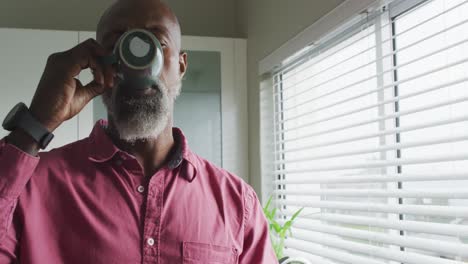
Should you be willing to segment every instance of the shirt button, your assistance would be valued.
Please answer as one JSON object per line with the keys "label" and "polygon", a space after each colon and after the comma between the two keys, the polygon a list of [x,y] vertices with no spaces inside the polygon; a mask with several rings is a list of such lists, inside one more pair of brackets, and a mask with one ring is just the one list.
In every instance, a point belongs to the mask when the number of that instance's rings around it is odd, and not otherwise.
{"label": "shirt button", "polygon": [[147,243],[149,246],[153,246],[155,242],[153,238],[148,238]]}
{"label": "shirt button", "polygon": [[140,186],[142,185],[138,186],[137,190],[139,193],[143,193],[145,190],[144,186]]}

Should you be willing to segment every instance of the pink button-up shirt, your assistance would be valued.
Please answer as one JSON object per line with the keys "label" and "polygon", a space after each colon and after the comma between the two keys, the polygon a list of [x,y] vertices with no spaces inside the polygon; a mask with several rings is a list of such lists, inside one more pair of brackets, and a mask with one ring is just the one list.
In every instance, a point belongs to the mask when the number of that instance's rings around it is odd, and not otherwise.
{"label": "pink button-up shirt", "polygon": [[199,264],[232,263],[272,264],[277,262],[269,240],[267,223],[256,195],[252,188],[239,178],[217,167],[191,152],[181,131],[174,127],[175,146],[168,162],[150,178],[145,177],[142,168],[134,157],[116,147],[104,132],[105,121],[99,121],[88,138],[34,157],[1,140],[0,145],[0,263],[63,263],[67,264],[118,263],[166,263],[171,264],[182,263]]}

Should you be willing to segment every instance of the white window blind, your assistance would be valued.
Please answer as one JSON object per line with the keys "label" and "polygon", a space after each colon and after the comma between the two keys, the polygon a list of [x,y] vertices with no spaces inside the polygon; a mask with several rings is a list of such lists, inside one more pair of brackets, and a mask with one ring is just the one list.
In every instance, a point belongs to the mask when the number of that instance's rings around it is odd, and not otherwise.
{"label": "white window blind", "polygon": [[293,226],[292,235],[286,239],[286,254],[304,257],[315,263],[340,263],[373,264],[394,263],[417,264],[445,264],[468,263],[468,0],[441,0],[425,1],[405,0],[392,2],[361,15],[358,22],[349,24],[283,64],[272,76],[270,84],[261,86],[262,171],[265,185],[271,187],[274,203],[280,210],[280,219],[287,219],[300,208],[304,209]]}

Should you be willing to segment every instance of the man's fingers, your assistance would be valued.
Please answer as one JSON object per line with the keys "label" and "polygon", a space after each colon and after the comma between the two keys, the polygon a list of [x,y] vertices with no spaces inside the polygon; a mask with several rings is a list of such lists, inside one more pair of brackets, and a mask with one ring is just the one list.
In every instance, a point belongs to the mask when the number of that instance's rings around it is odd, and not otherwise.
{"label": "man's fingers", "polygon": [[103,70],[104,70],[102,66],[91,56],[88,60],[88,67],[86,68],[90,68],[91,72],[93,76],[93,80],[94,80],[98,83],[104,85],[105,83],[105,79]]}
{"label": "man's fingers", "polygon": [[113,87],[114,85],[114,79],[115,71],[112,65],[107,65],[105,66],[104,67],[104,73],[107,87]]}
{"label": "man's fingers", "polygon": [[75,93],[75,97],[74,100],[78,100],[83,101],[85,105],[86,104],[94,98],[104,93],[106,89],[106,87],[102,84],[100,84],[94,80],[89,83],[85,86],[81,85],[78,88],[78,83],[82,84],[77,80],[77,89]]}
{"label": "man's fingers", "polygon": [[89,39],[69,51],[76,62],[77,67],[74,71],[77,76],[82,69],[90,68],[94,77],[93,81],[83,86],[79,80],[75,79],[76,85],[75,96],[74,94],[73,103],[80,109],[95,97],[103,93],[106,89],[113,86],[113,70],[112,65],[107,65],[100,63],[99,58],[108,55],[102,46],[93,39]]}
{"label": "man's fingers", "polygon": [[76,46],[77,49],[83,48],[91,51],[97,56],[104,56],[108,55],[109,52],[101,45],[95,40],[91,38],[90,38]]}
{"label": "man's fingers", "polygon": [[80,44],[69,51],[74,59],[77,63],[79,67],[73,69],[72,73],[76,76],[84,69],[90,68],[93,72],[94,80],[98,83],[103,84],[107,86],[112,86],[113,82],[113,69],[111,65],[104,65],[99,62],[99,58],[105,56],[109,55],[109,52],[104,49],[99,43],[93,39],[88,39],[88,40]]}

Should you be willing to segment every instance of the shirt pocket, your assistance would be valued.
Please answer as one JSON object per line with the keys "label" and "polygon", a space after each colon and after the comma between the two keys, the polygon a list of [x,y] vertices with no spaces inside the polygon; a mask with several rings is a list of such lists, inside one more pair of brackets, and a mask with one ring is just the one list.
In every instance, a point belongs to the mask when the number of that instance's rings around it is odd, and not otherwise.
{"label": "shirt pocket", "polygon": [[210,244],[205,243],[191,242],[183,242],[183,264],[237,264],[237,250],[233,247],[229,247]]}

